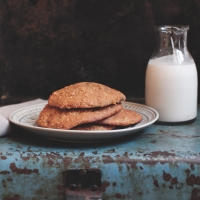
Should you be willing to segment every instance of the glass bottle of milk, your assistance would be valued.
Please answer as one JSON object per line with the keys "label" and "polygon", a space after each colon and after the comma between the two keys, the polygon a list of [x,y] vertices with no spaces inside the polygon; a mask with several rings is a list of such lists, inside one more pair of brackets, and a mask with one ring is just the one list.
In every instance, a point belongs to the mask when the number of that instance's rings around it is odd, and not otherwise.
{"label": "glass bottle of milk", "polygon": [[146,105],[154,108],[158,111],[159,115],[158,121],[163,122],[172,123],[187,122],[191,122],[195,120],[197,115],[197,90],[198,84],[197,75],[197,71],[195,63],[187,48],[187,31],[189,30],[189,26],[158,26],[154,28],[157,34],[157,46],[155,51],[150,59],[146,70],[145,91],[145,99]]}

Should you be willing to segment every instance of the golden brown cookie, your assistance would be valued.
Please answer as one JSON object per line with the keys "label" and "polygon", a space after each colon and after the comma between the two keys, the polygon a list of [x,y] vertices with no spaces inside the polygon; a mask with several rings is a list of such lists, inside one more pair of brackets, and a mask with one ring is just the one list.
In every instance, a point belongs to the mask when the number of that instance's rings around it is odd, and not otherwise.
{"label": "golden brown cookie", "polygon": [[107,117],[112,115],[116,113],[122,108],[121,104],[112,105],[105,107],[101,108],[81,109],[61,109],[51,106],[47,104],[41,112],[37,121],[38,126],[49,128],[64,129],[70,129],[78,125],[86,123],[90,123]]}
{"label": "golden brown cookie", "polygon": [[111,130],[115,128],[117,126],[111,125],[98,124],[94,124],[90,123],[92,124],[84,124],[77,126],[71,129],[74,130],[79,130],[94,131],[102,131]]}
{"label": "golden brown cookie", "polygon": [[48,103],[50,106],[54,106],[62,109],[79,108],[91,108],[108,106],[108,105],[120,103],[121,101],[125,101],[126,98],[124,94],[119,91],[116,90],[104,85],[98,83],[90,82],[80,82],[63,88],[52,93],[48,99]]}
{"label": "golden brown cookie", "polygon": [[138,123],[142,120],[142,116],[139,114],[131,110],[130,110],[123,108],[120,111],[114,115],[111,116],[105,119],[100,120],[94,123],[105,124],[119,126],[127,126],[132,125]]}

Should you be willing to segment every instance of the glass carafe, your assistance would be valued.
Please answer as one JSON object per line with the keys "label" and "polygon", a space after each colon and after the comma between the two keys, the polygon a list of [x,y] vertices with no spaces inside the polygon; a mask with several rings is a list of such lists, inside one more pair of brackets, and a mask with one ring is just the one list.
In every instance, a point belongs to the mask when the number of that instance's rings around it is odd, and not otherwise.
{"label": "glass carafe", "polygon": [[172,26],[158,26],[153,29],[156,31],[157,37],[157,44],[156,49],[153,54],[148,63],[146,71],[145,90],[145,99],[146,105],[154,108],[158,111],[159,115],[158,121],[163,122],[171,123],[188,122],[194,121],[197,115],[197,90],[198,84],[197,75],[197,71],[195,63],[187,48],[187,31],[189,30],[189,26]]}

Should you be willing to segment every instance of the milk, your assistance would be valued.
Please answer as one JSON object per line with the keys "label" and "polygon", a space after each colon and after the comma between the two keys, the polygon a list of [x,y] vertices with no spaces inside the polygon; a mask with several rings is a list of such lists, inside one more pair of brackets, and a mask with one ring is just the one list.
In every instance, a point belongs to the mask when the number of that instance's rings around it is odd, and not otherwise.
{"label": "milk", "polygon": [[146,74],[145,93],[145,97],[146,105],[154,108],[158,111],[159,115],[158,121],[167,122],[181,122],[191,120],[197,117],[197,87],[198,83],[197,78],[197,73],[196,66],[193,60],[189,59],[181,63],[177,62],[173,59],[173,55],[168,56],[164,56],[159,58],[154,59],[150,59],[147,67]]}

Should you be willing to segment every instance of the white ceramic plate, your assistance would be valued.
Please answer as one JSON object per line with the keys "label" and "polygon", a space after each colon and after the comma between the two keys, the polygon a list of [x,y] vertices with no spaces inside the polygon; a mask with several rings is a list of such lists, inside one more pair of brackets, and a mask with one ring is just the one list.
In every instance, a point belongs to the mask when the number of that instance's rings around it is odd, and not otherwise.
{"label": "white ceramic plate", "polygon": [[36,121],[38,117],[40,112],[46,104],[46,103],[39,104],[25,107],[14,112],[10,114],[9,118],[10,122],[11,122],[20,127],[28,131],[46,138],[56,140],[62,141],[81,142],[90,142],[108,140],[114,139],[135,133],[154,123],[158,119],[159,115],[157,111],[150,107],[140,104],[129,102],[123,102],[123,107],[137,112],[142,115],[143,119],[141,122],[135,125],[120,129],[104,131],[88,131],[70,130],[66,130],[47,128],[37,127]]}

